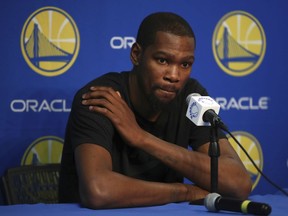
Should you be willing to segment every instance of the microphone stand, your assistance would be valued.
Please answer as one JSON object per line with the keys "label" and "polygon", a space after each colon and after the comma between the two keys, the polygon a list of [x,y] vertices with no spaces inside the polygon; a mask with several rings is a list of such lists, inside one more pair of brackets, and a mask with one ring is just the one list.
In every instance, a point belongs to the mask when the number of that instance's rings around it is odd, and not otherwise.
{"label": "microphone stand", "polygon": [[213,118],[213,120],[211,123],[210,145],[209,148],[210,163],[211,181],[211,189],[210,187],[211,193],[219,191],[218,190],[218,158],[220,155],[220,150],[218,142],[218,122],[216,118]]}

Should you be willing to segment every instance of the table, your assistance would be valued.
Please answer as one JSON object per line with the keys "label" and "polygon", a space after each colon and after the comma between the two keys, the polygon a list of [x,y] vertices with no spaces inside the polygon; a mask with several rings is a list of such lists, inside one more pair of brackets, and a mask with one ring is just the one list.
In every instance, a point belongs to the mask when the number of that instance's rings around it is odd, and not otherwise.
{"label": "table", "polygon": [[[155,215],[160,216],[182,216],[205,215],[209,216],[218,215],[243,215],[239,213],[221,211],[217,213],[212,212],[208,212],[204,206],[196,205],[189,205],[189,203],[173,203],[165,205],[152,207],[130,208],[117,209],[101,210],[95,210],[84,208],[77,204],[22,204],[6,206],[0,206],[0,215],[3,216],[9,215],[10,216],[14,216],[18,215],[25,216],[44,216],[48,215],[57,216],[94,216],[140,216],[151,216]],[[256,202],[261,202],[269,204],[272,208],[272,213],[269,215],[276,216],[283,216],[288,215],[288,197],[281,195],[252,195],[249,199]]]}

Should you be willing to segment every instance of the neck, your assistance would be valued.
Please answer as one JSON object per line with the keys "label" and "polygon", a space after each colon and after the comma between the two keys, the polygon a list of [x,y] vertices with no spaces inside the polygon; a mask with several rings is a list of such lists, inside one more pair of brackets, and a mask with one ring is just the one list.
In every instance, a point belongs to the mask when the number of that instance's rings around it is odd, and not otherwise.
{"label": "neck", "polygon": [[161,110],[157,110],[153,109],[153,107],[150,103],[144,91],[139,84],[136,72],[133,70],[129,75],[129,80],[130,98],[133,106],[137,113],[143,117],[145,119],[152,122],[155,122],[158,118],[161,113]]}

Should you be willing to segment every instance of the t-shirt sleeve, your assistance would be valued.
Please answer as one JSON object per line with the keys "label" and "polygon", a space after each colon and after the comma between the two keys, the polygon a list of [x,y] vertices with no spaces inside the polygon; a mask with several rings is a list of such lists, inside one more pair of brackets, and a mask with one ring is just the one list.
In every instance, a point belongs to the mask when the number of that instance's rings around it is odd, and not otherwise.
{"label": "t-shirt sleeve", "polygon": [[[85,91],[82,90],[77,93],[74,98],[69,120],[67,131],[70,136],[70,140],[73,149],[74,149],[81,144],[86,143],[90,143],[99,145],[105,147],[110,153],[112,143],[112,139],[114,132],[114,128],[110,120],[104,116],[95,112],[89,110],[88,107],[81,104],[82,99],[81,96]],[[86,88],[86,92],[88,91]]]}

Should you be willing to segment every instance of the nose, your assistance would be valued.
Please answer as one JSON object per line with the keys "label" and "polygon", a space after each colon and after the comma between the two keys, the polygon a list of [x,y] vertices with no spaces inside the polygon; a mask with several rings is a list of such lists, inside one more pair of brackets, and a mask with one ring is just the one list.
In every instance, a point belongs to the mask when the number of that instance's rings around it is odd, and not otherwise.
{"label": "nose", "polygon": [[178,82],[180,77],[179,76],[179,70],[177,66],[170,66],[169,69],[168,67],[164,76],[164,80],[166,80],[173,83]]}

